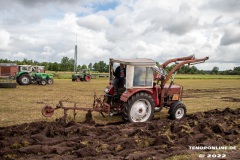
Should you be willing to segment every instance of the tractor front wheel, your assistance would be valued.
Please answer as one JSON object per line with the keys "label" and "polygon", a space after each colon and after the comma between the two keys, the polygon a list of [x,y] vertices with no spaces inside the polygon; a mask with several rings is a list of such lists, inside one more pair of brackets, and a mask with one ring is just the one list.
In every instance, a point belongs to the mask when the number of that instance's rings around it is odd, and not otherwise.
{"label": "tractor front wheel", "polygon": [[177,104],[174,104],[171,106],[169,114],[170,114],[170,118],[176,120],[174,119],[179,120],[186,116],[186,107],[183,103],[179,102],[175,103]]}
{"label": "tractor front wheel", "polygon": [[46,80],[42,80],[41,83],[41,85],[46,85],[47,83],[47,81]]}
{"label": "tractor front wheel", "polygon": [[130,98],[127,103],[124,104],[123,115],[123,117],[124,119],[129,121],[130,122],[144,122],[148,121],[152,119],[154,114],[154,103],[152,97],[148,94],[144,92],[139,92],[141,93],[137,93]]}
{"label": "tractor front wheel", "polygon": [[49,79],[48,78],[47,83],[51,85],[52,83],[53,85],[53,79]]}

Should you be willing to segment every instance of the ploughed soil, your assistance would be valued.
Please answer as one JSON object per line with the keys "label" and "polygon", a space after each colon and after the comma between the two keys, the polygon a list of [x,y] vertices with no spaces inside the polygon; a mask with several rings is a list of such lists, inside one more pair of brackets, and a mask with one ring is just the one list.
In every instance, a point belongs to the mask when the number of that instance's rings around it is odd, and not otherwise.
{"label": "ploughed soil", "polygon": [[[240,158],[239,143],[240,145],[240,108],[234,110],[227,108],[223,110],[213,110],[205,112],[191,114],[180,120],[171,120],[167,118],[155,119],[146,123],[127,123],[121,122],[103,125],[96,124],[93,120],[87,118],[86,122],[79,123],[72,121],[64,124],[59,120],[52,122],[37,122],[0,128],[0,159],[51,159],[57,160],[62,159],[70,160],[73,159],[99,159],[124,159],[128,160],[139,159],[165,159],[174,156],[188,154],[192,154],[193,159],[198,159],[198,154],[203,153],[226,153],[225,159],[236,159]],[[192,150],[188,146],[237,146],[237,150]]]}

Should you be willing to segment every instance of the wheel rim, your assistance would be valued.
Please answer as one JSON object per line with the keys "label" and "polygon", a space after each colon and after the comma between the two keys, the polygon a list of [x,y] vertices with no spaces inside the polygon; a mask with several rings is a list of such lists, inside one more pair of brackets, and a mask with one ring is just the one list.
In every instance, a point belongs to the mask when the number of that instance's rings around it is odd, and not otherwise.
{"label": "wheel rim", "polygon": [[21,81],[23,82],[21,83],[28,84],[29,82],[29,78],[27,77],[23,77]]}
{"label": "wheel rim", "polygon": [[51,117],[53,115],[54,111],[54,109],[50,106],[44,106],[42,109],[42,115],[46,117]]}
{"label": "wheel rim", "polygon": [[52,84],[53,81],[50,79],[48,80],[48,84]]}
{"label": "wheel rim", "polygon": [[42,85],[46,85],[46,81],[42,81]]}
{"label": "wheel rim", "polygon": [[137,122],[143,122],[147,121],[150,116],[151,112],[151,105],[149,101],[145,99],[140,99],[134,103],[131,108],[130,112],[130,116],[132,120],[132,121]]}
{"label": "wheel rim", "polygon": [[86,81],[90,81],[90,76],[86,76],[85,79]]}
{"label": "wheel rim", "polygon": [[175,115],[176,119],[181,119],[184,115],[185,113],[184,108],[178,108],[176,111]]}

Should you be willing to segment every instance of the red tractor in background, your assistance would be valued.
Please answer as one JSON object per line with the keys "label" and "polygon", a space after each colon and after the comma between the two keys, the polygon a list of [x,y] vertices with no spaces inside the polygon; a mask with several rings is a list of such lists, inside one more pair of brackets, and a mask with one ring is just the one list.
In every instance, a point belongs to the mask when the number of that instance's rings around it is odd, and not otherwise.
{"label": "red tractor in background", "polygon": [[[145,122],[150,120],[154,117],[154,112],[159,111],[164,107],[169,109],[168,113],[172,119],[179,119],[183,118],[186,114],[186,106],[182,102],[183,87],[180,85],[173,85],[174,79],[178,71],[182,66],[186,64],[191,65],[197,63],[202,63],[209,59],[207,57],[198,59],[196,59],[194,55],[191,56],[171,59],[165,62],[161,66],[156,66],[156,62],[150,59],[110,59],[109,66],[109,85],[105,89],[105,94],[102,101],[95,93],[94,98],[93,108],[81,108],[76,106],[76,103],[74,103],[74,107],[64,107],[63,104],[64,101],[59,101],[59,103],[54,109],[50,106],[45,106],[42,110],[43,116],[48,117],[52,116],[54,110],[61,108],[64,109],[64,118],[66,118],[66,112],[70,109],[74,110],[74,119],[75,117],[75,110],[98,111],[103,115],[103,113],[107,114],[110,116],[121,114],[124,120],[131,122]],[[115,97],[113,83],[115,78],[113,74],[115,67],[120,64],[125,65],[126,70],[126,74],[125,83],[118,84],[118,95]],[[176,64],[169,73],[166,73],[165,69],[171,62],[175,62]],[[167,83],[172,75],[172,81],[168,84]]]}

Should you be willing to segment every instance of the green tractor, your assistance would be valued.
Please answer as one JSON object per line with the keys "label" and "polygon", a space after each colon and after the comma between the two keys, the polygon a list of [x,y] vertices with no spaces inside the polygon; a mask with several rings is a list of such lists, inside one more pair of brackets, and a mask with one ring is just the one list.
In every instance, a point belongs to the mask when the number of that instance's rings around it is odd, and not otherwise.
{"label": "green tractor", "polygon": [[78,81],[76,82],[83,81],[89,82],[92,78],[91,74],[89,69],[84,69],[82,70],[78,73],[72,75],[72,81]]}
{"label": "green tractor", "polygon": [[53,84],[53,74],[46,74],[44,70],[44,66],[39,66],[23,65],[19,65],[18,68],[18,73],[16,75],[16,80],[19,85],[23,85],[36,84],[36,83],[40,85]]}

